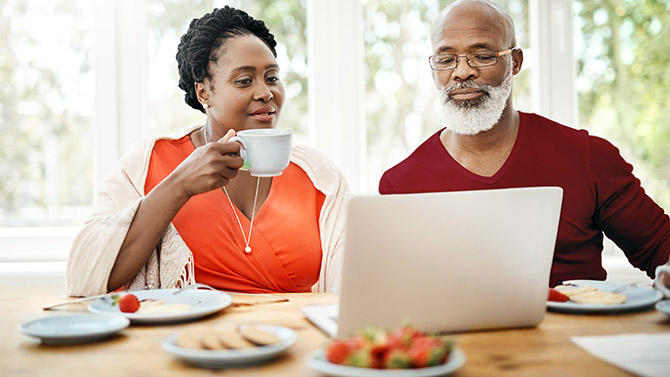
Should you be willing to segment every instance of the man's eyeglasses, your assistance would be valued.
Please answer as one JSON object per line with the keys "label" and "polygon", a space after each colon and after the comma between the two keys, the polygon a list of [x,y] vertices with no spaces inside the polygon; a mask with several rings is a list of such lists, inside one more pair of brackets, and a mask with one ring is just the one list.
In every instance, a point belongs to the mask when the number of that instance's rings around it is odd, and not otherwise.
{"label": "man's eyeglasses", "polygon": [[509,54],[518,49],[516,47],[502,51],[478,51],[462,55],[448,54],[439,54],[430,56],[429,61],[431,69],[436,71],[453,70],[459,65],[459,58],[464,57],[471,68],[481,68],[495,65],[498,61],[498,57]]}

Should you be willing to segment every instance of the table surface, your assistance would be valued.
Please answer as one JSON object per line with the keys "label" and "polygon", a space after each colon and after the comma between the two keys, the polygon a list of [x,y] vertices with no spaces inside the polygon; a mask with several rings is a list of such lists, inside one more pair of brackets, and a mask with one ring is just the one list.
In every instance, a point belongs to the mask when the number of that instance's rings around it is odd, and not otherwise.
{"label": "table surface", "polygon": [[[245,296],[234,297],[232,306],[199,321],[166,325],[132,325],[117,336],[95,343],[60,346],[42,345],[38,340],[20,333],[16,327],[29,320],[68,313],[86,313],[86,304],[69,305],[59,310],[43,311],[42,306],[66,299],[63,287],[58,284],[13,285],[0,283],[0,376],[204,376],[215,375],[250,376],[321,376],[307,366],[307,360],[326,343],[327,337],[308,322],[301,313],[301,306],[308,305],[337,303],[337,294],[286,294],[287,302],[266,302],[262,299]],[[661,333],[670,331],[670,318],[655,309],[636,313],[604,315],[579,315],[548,312],[541,324],[535,328],[474,332],[453,335],[456,343],[466,355],[466,364],[452,376],[629,376],[630,374],[591,355],[570,341],[570,337],[638,333]],[[169,335],[189,327],[225,323],[246,323],[250,322],[284,326],[295,330],[299,336],[296,344],[274,361],[260,366],[221,370],[200,369],[183,363],[162,349],[161,342]]]}

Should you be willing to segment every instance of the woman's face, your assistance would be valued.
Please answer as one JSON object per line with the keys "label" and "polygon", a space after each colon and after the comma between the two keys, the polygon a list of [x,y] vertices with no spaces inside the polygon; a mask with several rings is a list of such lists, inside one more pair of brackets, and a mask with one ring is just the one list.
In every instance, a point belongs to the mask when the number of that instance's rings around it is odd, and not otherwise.
{"label": "woman's face", "polygon": [[252,35],[243,35],[226,40],[217,52],[218,59],[216,63],[210,63],[209,70],[211,78],[205,79],[204,83],[196,83],[196,91],[201,101],[211,106],[207,109],[208,121],[215,136],[221,137],[230,129],[237,131],[248,129],[263,128],[271,128],[276,126],[284,100],[284,89],[279,77],[279,68],[273,54],[266,44],[257,37]]}

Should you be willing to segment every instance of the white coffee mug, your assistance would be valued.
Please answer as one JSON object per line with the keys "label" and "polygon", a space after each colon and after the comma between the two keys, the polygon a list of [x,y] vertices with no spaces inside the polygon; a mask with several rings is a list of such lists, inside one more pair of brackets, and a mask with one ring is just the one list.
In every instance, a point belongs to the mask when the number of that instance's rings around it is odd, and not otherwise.
{"label": "white coffee mug", "polygon": [[669,274],[670,274],[670,265],[665,264],[657,267],[655,271],[656,276],[655,274],[654,284],[657,289],[663,293],[666,297],[670,298],[670,289],[663,284],[661,280],[661,272],[664,271]]}
{"label": "white coffee mug", "polygon": [[266,129],[250,129],[237,132],[236,136],[232,137],[229,141],[235,141],[241,144],[241,156],[245,161],[245,165],[248,165],[248,170],[252,176],[261,177],[269,177],[281,175],[283,171],[289,164],[290,154],[293,132],[292,130],[268,128]]}

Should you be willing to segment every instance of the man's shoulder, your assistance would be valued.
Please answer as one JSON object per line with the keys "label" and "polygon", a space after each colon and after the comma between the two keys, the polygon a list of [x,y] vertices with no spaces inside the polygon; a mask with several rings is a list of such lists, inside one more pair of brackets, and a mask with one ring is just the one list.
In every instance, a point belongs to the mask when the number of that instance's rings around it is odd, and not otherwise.
{"label": "man's shoulder", "polygon": [[535,136],[540,136],[553,143],[561,141],[576,142],[580,141],[585,142],[592,137],[587,130],[575,128],[558,122],[543,116],[533,113],[527,113],[519,111],[521,121],[526,127],[529,133],[533,134]]}

